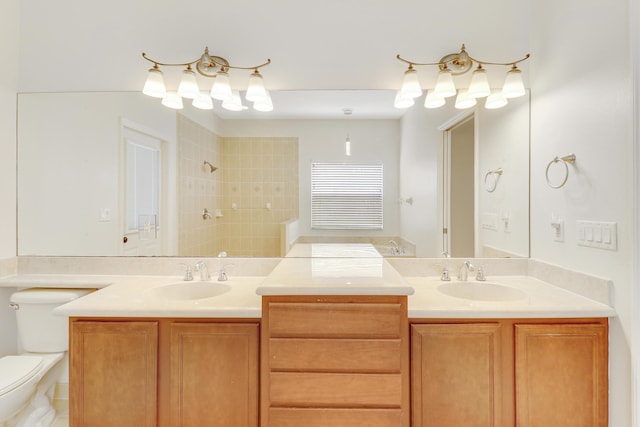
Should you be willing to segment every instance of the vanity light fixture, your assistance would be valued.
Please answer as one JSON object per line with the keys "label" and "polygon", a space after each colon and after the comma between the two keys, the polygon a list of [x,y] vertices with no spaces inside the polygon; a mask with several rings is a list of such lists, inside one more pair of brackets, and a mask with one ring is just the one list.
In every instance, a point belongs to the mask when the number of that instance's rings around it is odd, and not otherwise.
{"label": "vanity light fixture", "polygon": [[[142,92],[146,95],[153,97],[162,98],[162,104],[170,108],[177,109],[183,109],[183,98],[191,100],[193,106],[200,109],[209,110],[214,108],[213,100],[221,100],[223,108],[234,111],[240,111],[248,108],[243,105],[238,91],[232,89],[229,72],[231,69],[246,70],[253,70],[249,78],[249,83],[245,97],[246,101],[252,103],[254,108],[259,111],[273,111],[273,104],[271,98],[263,83],[263,78],[259,71],[263,67],[270,64],[270,58],[265,63],[250,67],[241,67],[230,65],[229,61],[222,57],[209,54],[209,49],[205,48],[204,53],[194,61],[182,63],[163,63],[150,58],[143,52],[142,57],[152,63],[153,67],[149,69],[147,78]],[[160,67],[184,67],[178,87],[177,92],[167,91],[164,81],[163,72]],[[197,77],[194,68],[200,76],[215,79],[210,91],[204,92],[200,90]]]}
{"label": "vanity light fixture", "polygon": [[[414,99],[419,97],[423,94],[415,67],[422,66],[439,66],[435,88],[428,90],[424,104],[425,108],[437,108],[443,106],[446,102],[446,98],[457,95],[455,103],[455,107],[459,109],[468,108],[475,106],[478,98],[485,98],[485,108],[492,109],[503,107],[508,103],[508,99],[522,96],[526,94],[520,70],[517,64],[528,59],[531,54],[526,54],[524,58],[504,63],[482,61],[472,57],[468,54],[463,43],[460,52],[446,55],[437,62],[431,63],[418,63],[402,58],[399,54],[395,57],[409,66],[405,72],[401,87],[396,96],[394,104],[395,108],[410,108],[414,103]],[[492,90],[489,84],[485,65],[510,67],[501,90]],[[454,77],[468,72],[475,65],[468,87],[456,89]]]}

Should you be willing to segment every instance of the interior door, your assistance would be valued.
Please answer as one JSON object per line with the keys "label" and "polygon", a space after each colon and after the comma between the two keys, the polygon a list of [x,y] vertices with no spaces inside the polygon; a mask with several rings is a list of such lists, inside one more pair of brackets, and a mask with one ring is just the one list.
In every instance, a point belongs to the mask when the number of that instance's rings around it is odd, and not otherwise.
{"label": "interior door", "polygon": [[166,143],[160,138],[129,125],[122,126],[124,178],[123,192],[124,196],[121,212],[123,228],[121,255],[147,256],[161,255],[166,245],[166,238],[161,225],[166,217],[165,213],[166,187],[163,183],[163,177],[166,173],[164,165],[166,154]]}
{"label": "interior door", "polygon": [[443,250],[453,257],[474,257],[475,253],[475,163],[474,148],[475,142],[474,117],[472,113],[444,130],[442,167],[443,173]]}

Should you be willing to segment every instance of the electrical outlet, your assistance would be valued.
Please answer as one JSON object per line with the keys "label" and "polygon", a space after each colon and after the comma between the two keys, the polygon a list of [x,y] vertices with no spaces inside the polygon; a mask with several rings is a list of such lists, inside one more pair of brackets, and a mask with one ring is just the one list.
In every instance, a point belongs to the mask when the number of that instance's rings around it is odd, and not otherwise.
{"label": "electrical outlet", "polygon": [[564,242],[564,221],[560,219],[557,220],[552,222],[551,225],[553,229],[553,240],[557,242]]}

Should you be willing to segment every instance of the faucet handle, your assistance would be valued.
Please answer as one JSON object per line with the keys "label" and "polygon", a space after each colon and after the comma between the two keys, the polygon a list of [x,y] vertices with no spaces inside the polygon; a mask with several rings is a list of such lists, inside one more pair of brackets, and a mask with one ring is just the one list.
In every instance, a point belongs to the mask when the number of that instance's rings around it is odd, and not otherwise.
{"label": "faucet handle", "polygon": [[230,263],[231,264],[225,264],[220,267],[218,278],[217,280],[220,281],[227,281],[228,279],[228,277],[225,271],[226,268],[234,265]]}
{"label": "faucet handle", "polygon": [[479,266],[477,270],[476,280],[479,281],[485,281],[486,279],[485,275],[484,268],[483,266]]}
{"label": "faucet handle", "polygon": [[446,267],[444,267],[441,277],[441,281],[451,281],[449,269]]}
{"label": "faucet handle", "polygon": [[184,278],[182,279],[185,281],[192,281],[193,279],[193,277],[190,265],[186,265],[186,269]]}

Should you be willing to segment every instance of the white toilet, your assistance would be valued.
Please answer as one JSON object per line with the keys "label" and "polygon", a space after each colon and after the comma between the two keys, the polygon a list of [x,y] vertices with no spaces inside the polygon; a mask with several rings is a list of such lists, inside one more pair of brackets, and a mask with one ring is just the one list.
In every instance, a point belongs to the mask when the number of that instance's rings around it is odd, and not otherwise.
{"label": "white toilet", "polygon": [[34,288],[14,292],[10,298],[11,305],[16,311],[18,334],[24,353],[0,358],[0,427],[49,427],[53,422],[56,414],[52,404],[55,385],[64,367],[62,361],[68,348],[68,317],[53,314],[52,309],[94,291],[86,289],[56,289]]}

